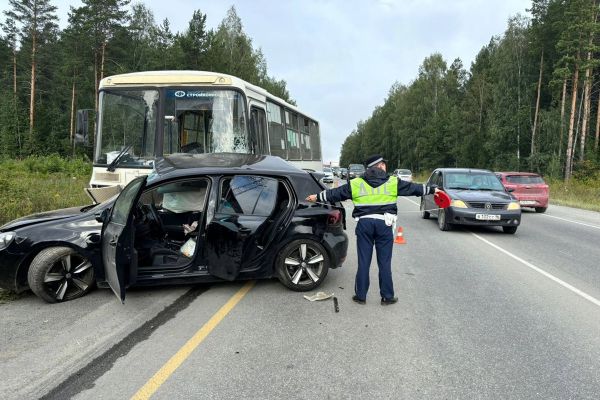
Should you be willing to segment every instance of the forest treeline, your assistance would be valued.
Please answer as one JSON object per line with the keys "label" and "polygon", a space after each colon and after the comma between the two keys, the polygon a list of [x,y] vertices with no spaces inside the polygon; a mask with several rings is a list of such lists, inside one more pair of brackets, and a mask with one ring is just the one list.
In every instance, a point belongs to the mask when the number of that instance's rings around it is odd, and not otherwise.
{"label": "forest treeline", "polygon": [[553,177],[570,178],[574,173],[584,176],[597,174],[600,169],[599,133],[600,129],[600,94],[599,4],[598,0],[533,0],[529,10],[531,17],[516,16],[509,19],[506,31],[483,46],[468,71],[458,58],[449,65],[440,54],[433,54],[424,60],[414,81],[407,85],[394,83],[383,105],[376,108],[367,120],[359,122],[355,130],[346,138],[341,151],[341,165],[362,161],[368,154],[382,153],[389,159],[391,166],[421,171],[441,167],[473,167],[497,170],[532,170]]}
{"label": "forest treeline", "polygon": [[157,24],[151,10],[141,3],[130,4],[130,0],[81,0],[81,6],[70,8],[67,27],[59,30],[56,7],[51,0],[10,0],[0,30],[0,158],[19,158],[31,155],[59,154],[72,155],[72,140],[75,128],[75,110],[80,109],[97,110],[97,90],[99,81],[104,77],[116,74],[147,70],[208,70],[231,74],[258,85],[286,100],[291,101],[285,81],[269,76],[265,58],[260,49],[254,47],[251,39],[245,32],[235,8],[231,7],[217,29],[209,29],[206,24],[206,15],[199,10],[194,11],[184,32],[172,32],[168,18]]}

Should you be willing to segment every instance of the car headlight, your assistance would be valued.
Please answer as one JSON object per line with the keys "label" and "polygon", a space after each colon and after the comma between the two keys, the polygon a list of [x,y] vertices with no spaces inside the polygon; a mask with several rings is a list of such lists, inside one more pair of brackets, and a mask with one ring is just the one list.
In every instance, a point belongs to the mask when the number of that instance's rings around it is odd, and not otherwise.
{"label": "car headlight", "polygon": [[9,246],[15,238],[16,237],[16,233],[12,232],[2,232],[4,233],[0,233],[0,250],[3,250]]}
{"label": "car headlight", "polygon": [[517,202],[512,202],[508,204],[507,210],[517,210],[521,208],[519,203]]}
{"label": "car headlight", "polygon": [[463,202],[465,201],[459,200],[451,200],[450,206],[458,208],[468,208],[468,206]]}

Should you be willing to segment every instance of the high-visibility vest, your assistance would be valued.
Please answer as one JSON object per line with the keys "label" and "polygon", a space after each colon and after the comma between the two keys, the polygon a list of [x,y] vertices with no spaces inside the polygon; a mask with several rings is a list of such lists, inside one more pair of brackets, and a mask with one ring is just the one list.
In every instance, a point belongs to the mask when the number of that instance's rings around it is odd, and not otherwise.
{"label": "high-visibility vest", "polygon": [[397,199],[397,187],[398,181],[397,177],[392,176],[382,185],[375,188],[371,186],[362,178],[355,178],[350,181],[351,186],[352,198],[355,206],[380,206],[392,204],[396,205]]}

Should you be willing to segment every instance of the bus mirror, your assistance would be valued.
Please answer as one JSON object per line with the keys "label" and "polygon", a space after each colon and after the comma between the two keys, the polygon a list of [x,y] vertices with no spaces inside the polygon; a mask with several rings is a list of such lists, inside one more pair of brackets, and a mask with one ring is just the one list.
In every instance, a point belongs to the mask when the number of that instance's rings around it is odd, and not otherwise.
{"label": "bus mirror", "polygon": [[75,144],[81,144],[88,145],[89,117],[89,110],[84,109],[82,110],[77,110],[76,119],[76,130],[74,140]]}

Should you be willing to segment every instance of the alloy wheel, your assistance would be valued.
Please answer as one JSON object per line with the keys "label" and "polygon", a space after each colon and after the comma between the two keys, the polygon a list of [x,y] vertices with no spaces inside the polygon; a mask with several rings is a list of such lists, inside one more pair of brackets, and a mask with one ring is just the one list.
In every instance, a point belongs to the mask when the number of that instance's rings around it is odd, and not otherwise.
{"label": "alloy wheel", "polygon": [[298,245],[293,247],[286,255],[283,261],[284,265],[284,271],[291,283],[297,286],[311,286],[319,282],[323,277],[325,257],[319,248],[309,243],[302,242]]}
{"label": "alloy wheel", "polygon": [[91,262],[85,258],[77,254],[70,253],[61,257],[52,264],[45,274],[43,279],[43,283],[45,291],[59,302],[79,297],[85,293],[94,282],[94,273]]}

